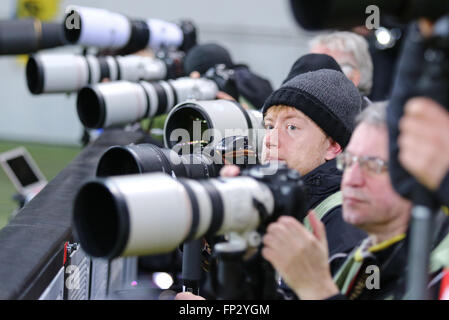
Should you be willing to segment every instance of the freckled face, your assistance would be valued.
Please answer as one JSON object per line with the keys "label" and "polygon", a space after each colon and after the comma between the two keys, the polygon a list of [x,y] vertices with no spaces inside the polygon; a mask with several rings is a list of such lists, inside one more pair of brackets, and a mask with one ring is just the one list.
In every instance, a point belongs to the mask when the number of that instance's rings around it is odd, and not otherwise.
{"label": "freckled face", "polygon": [[265,115],[264,120],[265,127],[267,131],[264,140],[262,155],[262,161],[277,160],[284,160],[290,168],[295,169],[303,176],[325,162],[326,152],[330,143],[329,139],[321,128],[320,128],[307,116],[296,108],[284,106],[274,106],[269,108]]}

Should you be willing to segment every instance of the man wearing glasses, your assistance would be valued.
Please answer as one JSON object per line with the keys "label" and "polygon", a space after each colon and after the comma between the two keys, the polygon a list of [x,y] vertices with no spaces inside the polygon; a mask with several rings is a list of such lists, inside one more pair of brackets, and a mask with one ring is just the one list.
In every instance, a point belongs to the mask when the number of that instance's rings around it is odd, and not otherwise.
{"label": "man wearing glasses", "polygon": [[357,118],[357,126],[345,151],[337,157],[337,167],[343,171],[341,187],[343,198],[343,217],[345,221],[365,231],[369,235],[358,247],[353,250],[339,270],[332,278],[327,259],[327,241],[325,228],[312,211],[308,217],[314,232],[310,232],[296,220],[289,217],[282,217],[276,222],[270,225],[264,238],[263,256],[270,261],[286,282],[301,299],[325,299],[329,298],[374,299],[401,298],[404,292],[404,277],[408,251],[407,247],[406,234],[411,213],[411,203],[396,193],[392,186],[388,172],[388,135],[385,118],[386,104],[376,103],[364,110]]}

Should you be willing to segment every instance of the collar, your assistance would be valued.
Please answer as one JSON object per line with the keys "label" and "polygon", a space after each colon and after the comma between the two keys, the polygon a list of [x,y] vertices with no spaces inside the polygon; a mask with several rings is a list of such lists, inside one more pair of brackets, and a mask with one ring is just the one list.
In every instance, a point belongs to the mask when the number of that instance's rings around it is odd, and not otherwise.
{"label": "collar", "polygon": [[336,164],[336,160],[334,159],[324,163],[302,177],[306,188],[308,199],[307,197],[306,209],[308,210],[316,206],[324,199],[330,195],[340,190],[340,187],[342,175],[341,171],[337,169]]}
{"label": "collar", "polygon": [[360,262],[364,260],[367,256],[371,256],[374,253],[379,253],[380,251],[384,251],[390,248],[395,244],[401,241],[406,238],[406,233],[402,233],[373,246],[372,243],[372,239],[370,238],[365,239],[361,245],[357,250],[355,254],[354,258],[356,262]]}

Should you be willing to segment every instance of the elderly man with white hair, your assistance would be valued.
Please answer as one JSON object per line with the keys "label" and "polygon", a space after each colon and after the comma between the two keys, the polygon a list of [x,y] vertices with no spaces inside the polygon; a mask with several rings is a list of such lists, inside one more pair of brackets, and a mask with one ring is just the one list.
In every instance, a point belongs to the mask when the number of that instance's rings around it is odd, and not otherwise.
{"label": "elderly man with white hair", "polygon": [[369,49],[369,45],[365,38],[353,32],[341,31],[343,32],[335,32],[328,34],[319,35],[313,38],[309,43],[310,53],[326,54],[334,58],[340,66],[343,72],[354,84],[365,98],[365,107],[368,103],[367,97],[371,92],[373,81],[373,64]]}
{"label": "elderly man with white hair", "polygon": [[[404,297],[406,287],[404,278],[407,269],[409,240],[408,233],[412,203],[399,195],[393,188],[388,171],[388,134],[386,122],[386,104],[375,103],[366,108],[358,118],[358,124],[345,151],[337,157],[338,167],[344,172],[341,187],[343,198],[343,217],[345,221],[365,231],[369,235],[348,256],[338,272],[332,277],[327,259],[328,251],[326,231],[323,224],[311,213],[309,217],[313,232],[309,231],[298,221],[291,217],[285,216],[280,217],[277,222],[270,224],[264,237],[263,257],[271,263],[300,299],[400,299]],[[436,298],[442,269],[445,265],[449,240],[447,236],[448,218],[442,223],[436,226],[429,271],[433,277],[428,286],[432,297]]]}

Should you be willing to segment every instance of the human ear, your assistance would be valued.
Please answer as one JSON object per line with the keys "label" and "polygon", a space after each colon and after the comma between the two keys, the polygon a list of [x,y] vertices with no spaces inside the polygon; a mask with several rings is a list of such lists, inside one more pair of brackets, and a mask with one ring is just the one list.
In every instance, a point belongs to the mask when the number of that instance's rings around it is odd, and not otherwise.
{"label": "human ear", "polygon": [[331,160],[337,157],[337,155],[341,153],[342,151],[342,147],[335,141],[332,138],[328,137],[327,140],[328,138],[329,145],[326,151],[325,158],[326,162],[327,161]]}
{"label": "human ear", "polygon": [[357,88],[360,82],[360,79],[361,75],[359,70],[353,69],[348,77],[353,83]]}

